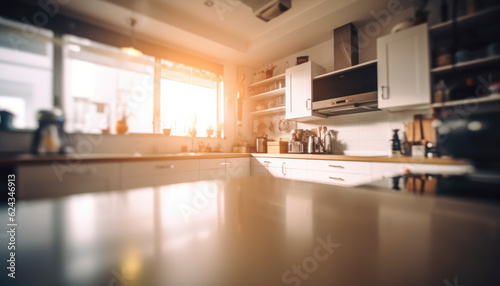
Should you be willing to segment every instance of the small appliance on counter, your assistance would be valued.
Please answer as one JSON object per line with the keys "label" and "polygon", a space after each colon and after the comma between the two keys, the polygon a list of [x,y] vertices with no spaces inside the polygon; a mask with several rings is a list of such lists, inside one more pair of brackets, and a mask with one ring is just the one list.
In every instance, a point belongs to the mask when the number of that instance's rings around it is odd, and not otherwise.
{"label": "small appliance on counter", "polygon": [[288,142],[284,141],[268,141],[267,144],[267,153],[272,154],[281,154],[288,153]]}
{"label": "small appliance on counter", "polygon": [[13,130],[14,128],[12,125],[12,121],[14,116],[11,112],[4,110],[0,110],[0,130]]}
{"label": "small appliance on counter", "polygon": [[263,136],[261,137],[257,137],[256,139],[256,143],[255,145],[256,149],[256,153],[267,153],[267,136]]}
{"label": "small appliance on counter", "polygon": [[68,135],[63,131],[64,120],[64,116],[61,110],[56,108],[52,110],[41,110],[37,113],[37,117],[39,125],[38,129],[34,133],[31,148],[31,152],[34,154],[62,154],[71,153],[73,149],[70,144]]}

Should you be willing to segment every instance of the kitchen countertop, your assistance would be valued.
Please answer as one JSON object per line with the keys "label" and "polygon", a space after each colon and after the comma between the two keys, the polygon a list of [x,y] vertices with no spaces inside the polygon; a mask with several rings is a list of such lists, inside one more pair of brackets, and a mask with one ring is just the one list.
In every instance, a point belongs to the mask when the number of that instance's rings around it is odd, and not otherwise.
{"label": "kitchen countertop", "polygon": [[20,155],[0,156],[0,164],[41,164],[49,162],[56,162],[81,160],[85,162],[110,162],[143,161],[174,160],[197,159],[222,158],[253,157],[286,158],[293,159],[328,160],[351,161],[398,163],[429,164],[464,165],[468,165],[465,161],[448,158],[415,158],[400,156],[402,157],[374,156],[357,156],[337,155],[315,154],[279,154],[257,153],[187,153],[159,154],[143,154],[139,155],[129,154],[82,154],[81,156],[77,154],[61,155],[38,155],[26,154]]}
{"label": "kitchen countertop", "polygon": [[[226,182],[207,181],[114,192],[83,194],[48,200],[18,201],[16,205],[15,227],[15,280],[6,276],[10,270],[3,267],[0,285],[218,285],[442,285],[496,285],[500,279],[500,204],[468,201],[452,198],[382,192],[361,188],[349,188],[266,177],[245,177]],[[0,208],[0,233],[9,234],[7,205],[4,201]],[[7,238],[0,249],[0,256],[4,263],[8,259]]]}
{"label": "kitchen countertop", "polygon": [[415,158],[402,156],[398,157],[378,156],[357,156],[339,155],[317,154],[278,154],[256,153],[252,153],[252,156],[257,157],[281,158],[298,159],[323,160],[355,161],[373,162],[392,163],[403,163],[426,164],[440,164],[463,165],[467,165],[466,161],[452,159],[450,158]]}
{"label": "kitchen countertop", "polygon": [[84,154],[80,155],[78,154],[56,155],[35,155],[29,154],[6,156],[0,156],[0,164],[34,164],[58,161],[58,162],[65,161],[70,161],[81,160],[87,162],[111,162],[134,161],[147,161],[170,160],[200,159],[217,158],[225,158],[248,157],[252,155],[248,153],[219,153],[215,152],[207,153],[199,153],[181,152],[183,153],[161,154]]}

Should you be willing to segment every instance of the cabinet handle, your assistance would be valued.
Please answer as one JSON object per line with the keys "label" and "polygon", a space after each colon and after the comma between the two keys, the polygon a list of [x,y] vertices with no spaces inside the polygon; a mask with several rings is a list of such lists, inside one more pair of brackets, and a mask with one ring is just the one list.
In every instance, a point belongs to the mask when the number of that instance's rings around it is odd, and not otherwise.
{"label": "cabinet handle", "polygon": [[344,181],[344,179],[339,177],[329,177],[329,179],[340,181]]}
{"label": "cabinet handle", "polygon": [[154,167],[157,169],[171,169],[175,168],[175,165],[171,165],[173,164],[169,165],[158,165]]}
{"label": "cabinet handle", "polygon": [[285,166],[286,162],[283,162],[282,165],[282,174],[285,175],[286,175],[286,167]]}
{"label": "cabinet handle", "polygon": [[270,161],[262,161],[266,164],[270,164]]}
{"label": "cabinet handle", "polygon": [[233,163],[229,162],[222,162],[218,163],[218,165],[223,166],[227,165],[231,165]]}
{"label": "cabinet handle", "polygon": [[[389,90],[388,86],[381,86],[381,98],[385,100],[389,99]],[[385,89],[387,92],[384,92],[384,87]]]}
{"label": "cabinet handle", "polygon": [[341,169],[344,169],[344,167],[340,165],[329,165],[329,167]]}
{"label": "cabinet handle", "polygon": [[312,99],[307,99],[306,102],[306,108],[307,110],[311,110],[310,104],[311,100]]}
{"label": "cabinet handle", "polygon": [[93,174],[97,173],[97,170],[95,168],[91,167],[80,167],[78,168],[77,168],[72,172],[69,174],[78,175],[84,175]]}

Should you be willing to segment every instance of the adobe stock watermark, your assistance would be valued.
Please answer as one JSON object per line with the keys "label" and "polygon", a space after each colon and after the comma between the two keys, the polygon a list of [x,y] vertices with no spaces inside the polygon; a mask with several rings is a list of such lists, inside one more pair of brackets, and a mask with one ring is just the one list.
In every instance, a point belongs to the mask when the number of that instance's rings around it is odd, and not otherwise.
{"label": "adobe stock watermark", "polygon": [[[51,18],[55,17],[60,11],[60,5],[64,5],[70,2],[70,0],[38,0],[37,4],[40,9],[34,13],[31,18],[25,16],[20,19],[25,24],[22,27],[22,37],[29,39],[33,38],[39,34],[40,32],[39,28],[43,28],[49,24]],[[9,32],[8,37],[11,44],[12,48],[18,49],[21,44],[27,43],[27,39],[20,39],[16,37],[13,37],[13,34]]]}
{"label": "adobe stock watermark", "polygon": [[282,276],[282,282],[286,284],[292,284],[296,286],[299,286],[303,280],[306,280],[310,278],[313,272],[317,270],[320,262],[326,261],[333,253],[335,248],[336,249],[342,245],[338,243],[332,243],[330,234],[328,235],[325,242],[321,237],[315,238],[318,244],[314,250],[313,255],[308,257],[304,258],[301,264],[297,265],[293,264],[290,269],[285,271]]}
{"label": "adobe stock watermark", "polygon": [[200,214],[204,209],[208,208],[210,204],[214,202],[218,195],[219,190],[223,191],[226,187],[231,181],[233,177],[240,175],[242,168],[241,166],[236,166],[230,168],[218,169],[211,171],[210,174],[211,181],[207,181],[201,188],[197,190],[195,195],[194,195],[190,204],[183,203],[179,205],[179,210],[185,222],[189,223],[192,217]]}
{"label": "adobe stock watermark", "polygon": [[372,9],[370,13],[374,20],[368,22],[364,27],[364,29],[358,29],[358,48],[362,49],[366,47],[372,40],[377,38],[380,34],[382,29],[388,26],[392,19],[392,15],[402,12],[404,8],[399,0],[389,0],[387,3],[386,9],[383,9],[377,12]]}
{"label": "adobe stock watermark", "polygon": [[210,3],[213,7],[220,21],[224,21],[224,16],[227,12],[231,12],[242,3],[241,1],[237,0],[211,0],[204,2],[206,3]]}

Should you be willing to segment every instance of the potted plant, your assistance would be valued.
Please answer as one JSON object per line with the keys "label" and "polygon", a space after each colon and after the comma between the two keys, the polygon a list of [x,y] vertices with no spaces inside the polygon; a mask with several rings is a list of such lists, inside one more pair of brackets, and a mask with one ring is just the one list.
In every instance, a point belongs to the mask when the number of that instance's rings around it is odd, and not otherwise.
{"label": "potted plant", "polygon": [[211,137],[213,135],[214,131],[212,124],[209,124],[209,125],[206,131],[207,135],[207,137]]}
{"label": "potted plant", "polygon": [[224,124],[223,122],[219,122],[217,125],[215,132],[216,134],[216,138],[222,138],[222,132],[224,128]]}
{"label": "potted plant", "polygon": [[122,112],[122,114],[121,118],[117,120],[116,124],[115,129],[118,134],[125,134],[128,130],[128,124],[127,120],[132,114],[128,112],[124,109]]}
{"label": "potted plant", "polygon": [[172,128],[171,125],[164,123],[162,123],[162,130],[164,135],[169,136],[170,136]]}
{"label": "potted plant", "polygon": [[189,129],[188,130],[188,134],[192,137],[196,137],[197,131],[196,126],[197,120],[197,116],[195,115],[193,115],[191,119],[191,124]]}
{"label": "potted plant", "polygon": [[278,66],[276,65],[269,64],[268,66],[267,64],[266,70],[266,74],[265,78],[267,79],[273,77],[273,73],[274,69]]}

